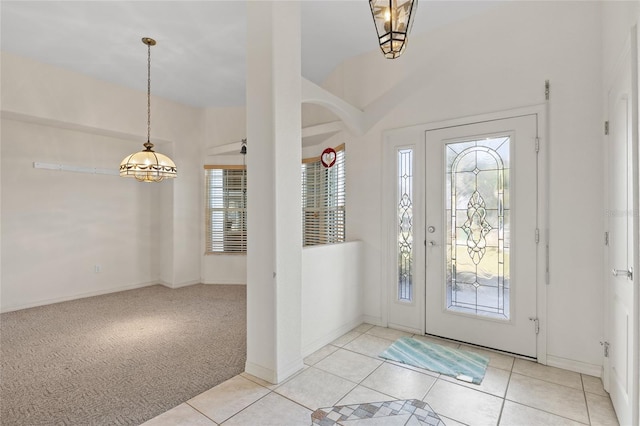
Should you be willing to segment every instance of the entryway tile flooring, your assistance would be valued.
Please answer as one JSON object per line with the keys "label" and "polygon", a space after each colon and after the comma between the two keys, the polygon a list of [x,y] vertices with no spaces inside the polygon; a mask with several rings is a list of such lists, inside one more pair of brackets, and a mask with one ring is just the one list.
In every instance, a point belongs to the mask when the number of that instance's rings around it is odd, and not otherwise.
{"label": "entryway tile flooring", "polygon": [[[201,394],[171,410],[145,423],[145,426],[210,425],[284,426],[311,425],[311,413],[319,408],[374,402],[417,399],[426,402],[440,417],[446,426],[469,425],[512,425],[516,426],[559,425],[618,425],[609,396],[605,391],[599,378],[550,367],[502,354],[417,335],[412,337],[474,351],[489,357],[490,361],[485,377],[481,385],[466,383],[422,369],[381,359],[376,356],[400,337],[412,334],[367,324],[363,324],[304,359],[306,368],[280,385],[272,385],[250,375],[243,373]],[[347,421],[343,424],[366,425],[375,419]]]}

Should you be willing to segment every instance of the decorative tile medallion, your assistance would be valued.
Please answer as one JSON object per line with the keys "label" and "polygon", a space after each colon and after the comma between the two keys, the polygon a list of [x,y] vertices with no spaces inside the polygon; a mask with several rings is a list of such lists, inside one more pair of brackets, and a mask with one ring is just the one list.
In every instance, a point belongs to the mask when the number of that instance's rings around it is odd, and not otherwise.
{"label": "decorative tile medallion", "polygon": [[[429,426],[444,426],[445,424],[426,402],[418,400],[412,399],[410,400],[400,400],[339,406],[317,409],[311,416],[313,425],[327,426],[342,425],[344,421],[357,420],[377,419],[385,417],[402,416],[409,415],[408,423],[413,419],[418,421],[420,425]],[[368,422],[359,422],[358,424],[365,424]]]}

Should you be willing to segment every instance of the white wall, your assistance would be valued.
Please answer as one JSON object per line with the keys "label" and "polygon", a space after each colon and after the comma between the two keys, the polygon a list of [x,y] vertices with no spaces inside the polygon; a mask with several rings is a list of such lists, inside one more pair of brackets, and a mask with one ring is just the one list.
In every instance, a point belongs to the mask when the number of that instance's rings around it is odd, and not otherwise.
{"label": "white wall", "polygon": [[[158,187],[143,185],[111,175],[84,174],[37,169],[33,168],[33,161],[107,169],[122,160],[130,142],[88,133],[35,124],[3,119],[2,126],[2,171],[3,225],[2,244],[3,248],[2,311],[38,304],[144,285],[156,281],[158,277],[152,266],[152,252],[153,211],[157,210]],[[95,264],[101,268],[99,273],[94,272]]]}
{"label": "white wall", "polygon": [[362,243],[358,241],[344,243],[303,248],[302,254],[302,354],[306,356],[337,338],[362,323],[362,299],[363,291],[362,272],[364,268],[362,254]]}
{"label": "white wall", "polygon": [[[2,253],[1,310],[7,310],[160,282],[173,287],[200,281],[200,222],[202,199],[199,189],[201,174],[199,167],[203,128],[201,111],[171,102],[152,97],[152,140],[158,150],[171,156],[177,164],[179,176],[176,180],[151,185],[113,176],[34,170],[31,162],[51,162],[79,166],[116,169],[124,156],[141,149],[146,136],[146,94],[3,52],[1,65],[2,149]],[[102,269],[99,275],[93,271],[97,263]]]}
{"label": "white wall", "polygon": [[601,92],[601,37],[600,4],[595,2],[509,2],[473,18],[421,36],[412,37],[405,55],[396,61],[385,60],[378,51],[347,61],[326,80],[326,87],[349,102],[363,109],[389,89],[418,71],[422,78],[410,94],[362,137],[351,140],[349,146],[349,186],[358,190],[349,192],[347,226],[349,239],[363,240],[364,262],[364,315],[369,321],[384,323],[381,295],[381,245],[383,240],[381,218],[381,132],[387,129],[432,122],[544,103],[544,80],[549,79],[551,83],[550,117],[550,194],[551,282],[548,288],[548,353],[551,359],[578,361],[596,369],[602,364],[599,340],[603,333],[601,296],[603,215],[602,170],[600,151],[602,124]]}

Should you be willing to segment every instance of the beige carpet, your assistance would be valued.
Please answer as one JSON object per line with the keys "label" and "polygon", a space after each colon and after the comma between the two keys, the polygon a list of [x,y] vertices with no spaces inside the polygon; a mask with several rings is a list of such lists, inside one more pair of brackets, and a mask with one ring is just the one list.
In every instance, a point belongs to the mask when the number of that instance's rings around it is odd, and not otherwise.
{"label": "beige carpet", "polygon": [[227,379],[243,371],[246,355],[246,288],[242,286],[221,286],[197,285],[171,290],[160,285],[7,313],[0,315],[0,359],[1,363],[0,425],[136,425],[156,416]]}

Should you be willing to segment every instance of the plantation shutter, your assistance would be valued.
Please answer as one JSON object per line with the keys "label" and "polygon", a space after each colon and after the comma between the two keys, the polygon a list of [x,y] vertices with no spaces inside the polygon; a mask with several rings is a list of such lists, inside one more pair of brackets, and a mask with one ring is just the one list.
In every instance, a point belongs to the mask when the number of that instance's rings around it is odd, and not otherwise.
{"label": "plantation shutter", "polygon": [[206,240],[205,254],[222,253],[246,253],[246,168],[242,166],[205,166],[205,184],[206,188],[205,195],[206,215],[205,224]]}
{"label": "plantation shutter", "polygon": [[303,246],[335,243],[345,241],[345,157],[344,144],[336,148],[336,163],[328,169],[323,166],[319,157],[303,160],[302,171]]}

